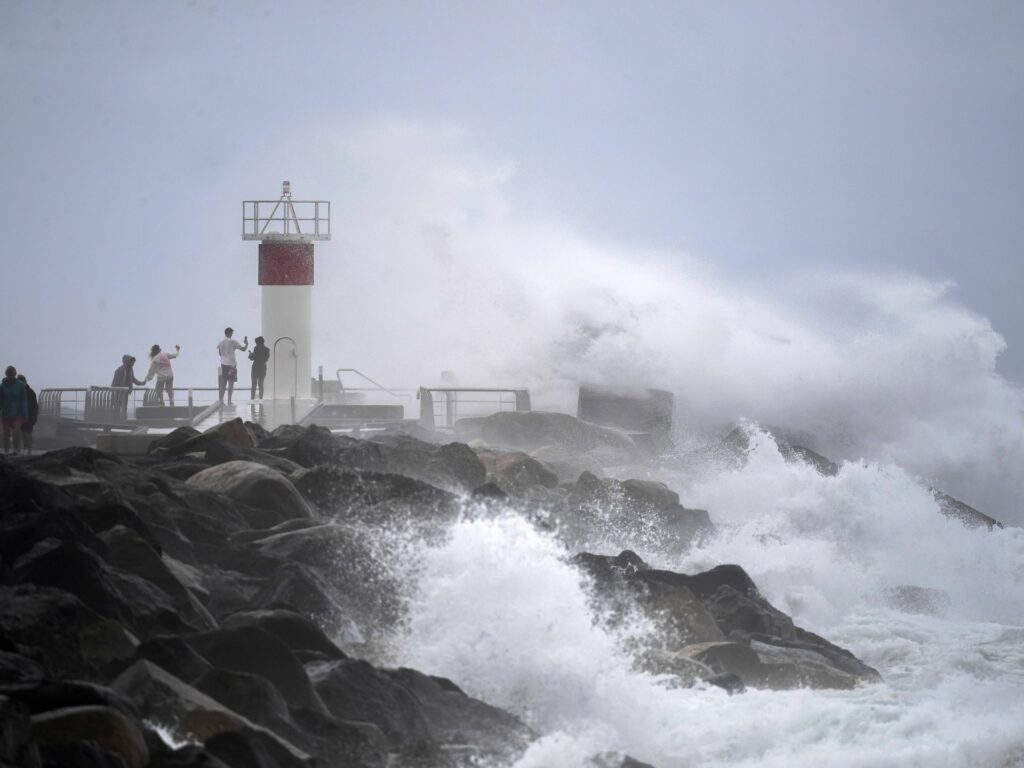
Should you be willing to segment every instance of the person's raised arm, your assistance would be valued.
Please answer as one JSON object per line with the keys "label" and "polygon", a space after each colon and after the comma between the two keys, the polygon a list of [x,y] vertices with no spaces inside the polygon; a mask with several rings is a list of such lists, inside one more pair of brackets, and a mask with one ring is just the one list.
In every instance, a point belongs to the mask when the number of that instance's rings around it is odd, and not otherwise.
{"label": "person's raised arm", "polygon": [[179,345],[175,345],[175,352],[173,353],[167,353],[168,360],[169,359],[173,359],[177,357],[180,353],[180,347]]}

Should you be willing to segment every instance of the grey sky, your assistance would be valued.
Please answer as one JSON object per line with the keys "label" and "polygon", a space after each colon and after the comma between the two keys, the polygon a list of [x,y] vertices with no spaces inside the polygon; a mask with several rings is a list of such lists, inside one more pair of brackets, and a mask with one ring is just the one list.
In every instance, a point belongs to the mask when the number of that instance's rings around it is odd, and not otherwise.
{"label": "grey sky", "polygon": [[[808,268],[909,271],[958,283],[956,298],[988,317],[1009,342],[1000,370],[1017,380],[1024,378],[1024,305],[1019,301],[1024,201],[1024,5],[1019,3],[871,2],[574,3],[74,2],[0,0],[0,161],[6,186],[1,210],[7,319],[3,355],[41,373],[45,384],[102,382],[127,349],[141,357],[152,339],[207,351],[230,316],[255,319],[255,249],[238,241],[240,199],[276,194],[280,179],[290,176],[300,194],[344,199],[338,188],[310,188],[317,154],[300,146],[306,127],[384,114],[460,125],[468,150],[514,164],[507,201],[524,214],[577,228],[598,239],[697,255],[736,281],[749,282]],[[347,210],[337,207],[334,227],[345,229]]]}

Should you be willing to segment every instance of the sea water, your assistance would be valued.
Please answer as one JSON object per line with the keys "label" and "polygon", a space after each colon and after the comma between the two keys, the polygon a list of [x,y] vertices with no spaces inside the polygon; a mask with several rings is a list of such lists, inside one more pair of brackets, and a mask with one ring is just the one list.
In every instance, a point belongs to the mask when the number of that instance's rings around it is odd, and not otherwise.
{"label": "sea water", "polygon": [[[627,650],[630,634],[646,630],[642,623],[611,631],[595,620],[587,582],[557,540],[514,513],[465,517],[442,540],[421,550],[411,588],[408,622],[396,650],[398,663],[454,679],[469,694],[517,714],[541,736],[516,763],[516,768],[582,768],[589,756],[606,751],[622,752],[662,768],[689,766],[973,766],[997,768],[1024,765],[1024,529],[970,529],[942,515],[926,486],[896,466],[847,461],[832,478],[802,463],[786,463],[768,435],[751,428],[751,448],[743,466],[683,463],[667,478],[688,506],[709,509],[718,534],[686,552],[640,552],[654,566],[692,573],[722,563],[738,563],[748,571],[766,597],[802,626],[849,650],[880,671],[884,681],[852,690],[755,690],[732,696],[715,687],[677,688],[667,678],[637,671]],[[908,585],[940,590],[949,596],[939,615],[906,613],[886,603],[885,589]]]}

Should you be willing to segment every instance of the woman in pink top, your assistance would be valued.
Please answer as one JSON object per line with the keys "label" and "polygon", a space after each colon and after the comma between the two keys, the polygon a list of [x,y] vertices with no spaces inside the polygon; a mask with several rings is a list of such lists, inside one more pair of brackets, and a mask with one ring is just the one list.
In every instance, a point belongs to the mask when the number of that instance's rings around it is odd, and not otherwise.
{"label": "woman in pink top", "polygon": [[170,360],[177,357],[180,351],[180,346],[175,345],[175,353],[162,352],[160,345],[153,345],[150,354],[151,363],[144,383],[148,383],[155,375],[156,383],[155,391],[163,405],[163,393],[166,389],[170,406],[174,406],[173,372]]}

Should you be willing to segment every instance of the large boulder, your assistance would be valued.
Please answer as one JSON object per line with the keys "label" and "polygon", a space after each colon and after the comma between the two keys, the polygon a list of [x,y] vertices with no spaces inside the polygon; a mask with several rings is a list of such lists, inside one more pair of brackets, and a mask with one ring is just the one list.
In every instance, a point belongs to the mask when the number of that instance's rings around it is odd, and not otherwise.
{"label": "large boulder", "polygon": [[290,705],[324,711],[323,703],[316,694],[302,665],[285,643],[275,636],[257,626],[223,627],[186,638],[188,644],[216,668],[259,675],[272,683]]}
{"label": "large boulder", "polygon": [[484,761],[513,762],[537,735],[513,715],[467,695],[450,680],[425,674],[414,669],[400,668],[386,671],[387,676],[411,694],[422,710],[435,740],[443,746],[471,745]]}
{"label": "large boulder", "polygon": [[[150,446],[150,452],[160,451],[172,456],[194,453],[205,453],[211,444],[217,442],[224,442],[246,450],[255,447],[252,439],[241,418],[234,418],[220,423],[199,434],[184,436],[188,433],[181,433],[181,429],[177,430],[169,435],[167,441],[163,443],[156,442]],[[170,437],[177,437],[172,443]]]}
{"label": "large boulder", "polygon": [[166,671],[182,681],[190,684],[213,669],[213,665],[191,648],[183,638],[177,636],[169,635],[149,639],[141,643],[136,650],[134,660],[146,660]]}
{"label": "large boulder", "polygon": [[371,437],[370,441],[381,448],[386,470],[420,480],[443,489],[458,493],[471,491],[486,481],[486,468],[471,448],[461,443],[450,443],[440,446],[403,434],[388,434]]}
{"label": "large boulder", "polygon": [[214,465],[222,464],[231,461],[249,461],[261,464],[279,472],[284,475],[288,475],[302,466],[282,456],[277,456],[265,451],[254,449],[243,449],[232,443],[224,441],[213,441],[208,445],[204,457],[207,464]]}
{"label": "large boulder", "polygon": [[593,579],[599,605],[612,607],[611,613],[601,612],[612,621],[629,614],[630,601],[649,615],[655,635],[637,643],[644,663],[654,672],[676,673],[683,658],[693,659],[717,674],[737,675],[747,685],[780,689],[799,687],[847,688],[880,680],[879,673],[856,658],[853,654],[794,624],[791,618],[768,603],[743,569],[735,565],[722,565],[694,576],[651,568],[632,552],[624,552],[615,558],[582,553],[575,560]]}
{"label": "large boulder", "polygon": [[316,505],[323,514],[337,521],[360,522],[373,525],[387,524],[395,520],[424,522],[452,520],[459,512],[456,496],[423,481],[399,474],[347,469],[335,464],[326,464],[295,472],[291,479],[302,496]]}
{"label": "large boulder", "polygon": [[93,679],[112,664],[122,663],[132,657],[137,642],[119,623],[98,614],[73,595],[62,590],[32,585],[0,587],[0,634],[13,644],[13,651],[28,657],[45,668],[53,677],[73,677]]}
{"label": "large boulder", "polygon": [[262,464],[249,461],[231,461],[205,469],[192,477],[186,482],[191,486],[220,494],[261,513],[254,522],[255,527],[268,528],[291,519],[307,519],[311,517],[311,512],[299,493],[291,483],[278,472]]}
{"label": "large boulder", "polygon": [[344,614],[355,621],[360,627],[390,627],[401,618],[401,581],[376,554],[378,544],[372,536],[353,526],[337,524],[326,524],[311,528],[274,535],[254,543],[261,553],[294,564],[304,565],[313,570],[331,587],[332,597],[345,607]]}
{"label": "large boulder", "polygon": [[205,749],[231,768],[315,768],[316,762],[314,758],[270,734],[267,730],[256,728],[244,727],[230,731],[221,732],[205,742]]}
{"label": "large boulder", "polygon": [[558,485],[559,476],[538,460],[520,451],[502,453],[478,449],[477,454],[486,467],[489,478],[508,494],[519,495],[534,487],[552,488]]}
{"label": "large boulder", "polygon": [[678,495],[662,483],[650,481],[601,478],[585,471],[570,488],[567,506],[556,508],[555,519],[563,536],[578,548],[601,548],[624,545],[646,551],[678,553],[712,531],[711,519],[705,510],[687,508],[680,504]]}
{"label": "large boulder", "polygon": [[343,660],[309,664],[307,669],[310,679],[330,713],[338,719],[373,723],[382,731],[392,751],[396,752],[415,744],[433,741],[432,731],[417,701],[405,688],[365,661],[357,660]]}
{"label": "large boulder", "polygon": [[62,757],[69,751],[73,754],[78,753],[83,742],[89,743],[100,752],[115,755],[126,768],[145,768],[149,762],[149,752],[141,729],[137,723],[115,708],[96,705],[63,708],[32,716],[32,736],[38,745],[44,758],[65,765],[72,764]]}
{"label": "large boulder", "polygon": [[[260,445],[260,449],[286,458],[306,468],[335,461],[343,451],[351,451],[361,445],[368,445],[356,439],[335,435],[328,428],[317,426],[304,427],[296,425],[284,425],[275,429]],[[380,470],[384,468],[377,457],[377,465],[369,468]],[[377,454],[372,450],[367,460],[372,463]]]}
{"label": "large boulder", "polygon": [[327,636],[321,628],[299,613],[283,609],[241,612],[225,618],[221,625],[226,629],[237,628],[258,628],[272,635],[282,642],[292,651],[312,651],[334,660],[343,660],[347,657]]}
{"label": "large boulder", "polygon": [[40,768],[41,764],[37,746],[31,739],[31,722],[29,710],[24,704],[16,700],[0,695],[0,766],[16,768]]}
{"label": "large boulder", "polygon": [[190,628],[180,617],[173,600],[157,586],[146,580],[112,567],[91,550],[71,541],[45,539],[15,562],[12,575],[16,582],[25,584],[29,583],[61,589],[76,596],[84,603],[98,613],[121,622],[145,635],[169,631],[184,631]]}
{"label": "large boulder", "polygon": [[[344,590],[335,586],[317,569],[297,563],[287,563],[278,569],[244,605],[239,605],[227,613],[232,614],[242,610],[286,610],[298,612],[312,619],[332,637],[344,644],[362,644],[366,639],[351,617],[354,611],[353,603]],[[230,621],[230,615],[225,618],[225,622]]]}
{"label": "large boulder", "polygon": [[241,715],[233,711],[147,660],[139,660],[119,675],[112,685],[115,690],[130,698],[136,705],[142,717],[149,721],[159,723],[166,728],[179,740],[204,741],[219,733],[254,725]]}
{"label": "large boulder", "polygon": [[35,687],[46,677],[46,673],[41,664],[21,654],[0,649],[0,692],[6,693]]}
{"label": "large boulder", "polygon": [[155,585],[172,599],[181,616],[192,627],[200,630],[215,628],[216,621],[205,607],[189,589],[185,587],[168,565],[169,559],[165,559],[149,540],[144,539],[133,530],[119,525],[102,533],[101,537],[107,546],[107,559],[109,563],[124,571],[135,575]]}

